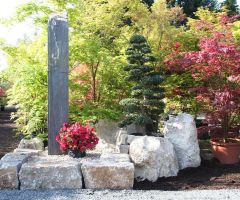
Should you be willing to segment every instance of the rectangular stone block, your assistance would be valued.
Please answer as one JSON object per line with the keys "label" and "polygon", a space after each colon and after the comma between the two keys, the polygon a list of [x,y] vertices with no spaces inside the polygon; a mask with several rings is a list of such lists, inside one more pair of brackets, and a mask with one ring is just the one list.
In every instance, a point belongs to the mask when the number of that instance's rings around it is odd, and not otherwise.
{"label": "rectangular stone block", "polygon": [[130,159],[129,155],[128,154],[120,153],[122,154],[116,153],[105,153],[101,155],[100,159],[103,160],[109,160],[115,162],[131,162]]}
{"label": "rectangular stone block", "polygon": [[122,145],[123,143],[123,145],[127,144],[127,140],[128,136],[127,134],[122,134],[118,136],[116,144],[118,145]]}
{"label": "rectangular stone block", "polygon": [[130,189],[133,187],[134,177],[134,167],[133,163],[127,162],[116,162],[109,160],[93,160],[95,161],[90,161],[83,163],[81,167],[84,179],[86,189]]}
{"label": "rectangular stone block", "polygon": [[12,152],[17,153],[25,154],[35,156],[35,155],[39,155],[44,151],[32,149],[27,149],[17,148]]}
{"label": "rectangular stone block", "polygon": [[36,157],[32,158],[29,162],[25,163],[22,167],[19,174],[19,179],[21,183],[20,189],[78,189],[82,189],[82,176],[80,166],[80,162],[77,161],[66,156],[47,156],[45,157]]}
{"label": "rectangular stone block", "polygon": [[122,154],[128,154],[129,150],[129,145],[117,145],[117,147],[118,151]]}
{"label": "rectangular stone block", "polygon": [[8,188],[11,189],[18,189],[19,187],[19,183],[18,174],[23,163],[26,162],[30,155],[29,154],[13,153],[7,153],[0,161],[0,189]]}

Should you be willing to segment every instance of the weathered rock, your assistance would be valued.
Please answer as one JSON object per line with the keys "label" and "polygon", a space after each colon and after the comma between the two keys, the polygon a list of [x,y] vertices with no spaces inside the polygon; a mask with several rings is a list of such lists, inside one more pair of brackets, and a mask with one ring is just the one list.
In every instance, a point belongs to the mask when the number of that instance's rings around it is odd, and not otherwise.
{"label": "weathered rock", "polygon": [[138,133],[136,134],[146,135],[146,128],[143,126],[134,124],[130,124],[132,125],[128,125],[126,128],[127,130],[127,134],[131,134],[136,133],[134,134]]}
{"label": "weathered rock", "polygon": [[86,189],[130,189],[133,187],[134,177],[134,167],[133,163],[127,162],[125,162],[125,158],[123,158],[124,162],[120,161],[116,162],[117,159],[115,154],[115,158],[107,158],[103,156],[102,159],[83,162],[81,167],[84,179]]}
{"label": "weathered rock", "polygon": [[17,148],[12,152],[24,154],[37,155],[39,155],[44,151],[32,149],[21,149]]}
{"label": "weathered rock", "polygon": [[200,154],[202,160],[205,160],[210,161],[214,159],[214,157],[211,150],[207,149],[201,149]]}
{"label": "weathered rock", "polygon": [[117,153],[105,153],[101,155],[100,159],[103,160],[109,160],[115,162],[130,162],[130,158],[128,154],[120,153],[121,154]]}
{"label": "weathered rock", "polygon": [[114,121],[106,120],[99,120],[99,122],[95,125],[97,134],[99,138],[105,141],[106,143],[115,145],[116,143],[117,135],[119,130],[118,123]]}
{"label": "weathered rock", "polygon": [[128,135],[127,140],[127,144],[131,144],[135,139],[138,139],[144,136],[140,136]]}
{"label": "weathered rock", "polygon": [[71,189],[82,188],[82,178],[80,166],[80,162],[71,158],[67,156],[46,156],[44,157],[34,157],[26,163],[22,165],[19,175],[19,179],[21,183],[20,189]]}
{"label": "weathered rock", "polygon": [[7,153],[0,161],[0,189],[6,188],[17,189],[18,189],[19,186],[18,173],[23,163],[26,162],[31,154],[13,153]]}
{"label": "weathered rock", "polygon": [[157,180],[160,177],[165,177],[176,176],[179,170],[178,165],[177,158],[175,154],[174,147],[167,139],[163,138],[151,137],[145,136],[134,140],[130,145],[130,149],[129,152],[131,160],[134,162],[135,168],[135,177],[138,181],[142,181],[146,179],[153,182]]}
{"label": "weathered rock", "polygon": [[200,155],[200,151],[198,142],[197,137],[197,131],[195,122],[192,116],[188,114],[183,113],[181,114],[180,114],[176,117],[172,117],[165,123],[164,132],[164,137],[168,139],[174,145],[175,151],[177,156],[180,169],[183,169],[189,167],[196,167],[200,166],[201,160]]}
{"label": "weathered rock", "polygon": [[128,133],[127,135],[125,131],[126,130],[120,130],[117,135],[116,145],[123,145],[127,144]]}
{"label": "weathered rock", "polygon": [[119,153],[123,153],[128,154],[129,150],[129,145],[117,145],[117,151],[118,149]]}
{"label": "weathered rock", "polygon": [[106,153],[118,153],[118,150],[116,149],[116,145],[111,144],[106,142],[105,140],[101,139],[100,138],[98,143],[99,144],[97,144],[95,149],[90,151],[90,152],[95,153],[101,153],[99,154]]}
{"label": "weathered rock", "polygon": [[29,140],[25,139],[22,139],[19,144],[18,148],[21,149],[29,149],[42,150],[40,151],[44,150],[44,145],[42,140],[37,138],[34,138]]}

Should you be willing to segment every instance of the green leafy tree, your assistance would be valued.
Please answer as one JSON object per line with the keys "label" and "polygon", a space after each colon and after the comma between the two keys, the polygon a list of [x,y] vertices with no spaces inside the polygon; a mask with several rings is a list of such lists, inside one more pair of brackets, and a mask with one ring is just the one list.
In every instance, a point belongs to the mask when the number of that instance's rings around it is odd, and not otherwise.
{"label": "green leafy tree", "polygon": [[157,132],[158,128],[158,124],[160,115],[164,109],[164,104],[162,100],[164,97],[164,89],[159,85],[163,82],[163,77],[160,72],[156,72],[151,64],[152,62],[157,61],[155,57],[151,55],[151,50],[144,36],[140,35],[133,35],[130,40],[130,47],[126,51],[127,59],[129,64],[123,69],[128,72],[128,75],[125,79],[126,81],[130,81],[134,83],[131,94],[131,98],[128,98],[121,101],[121,103],[124,107],[124,110],[126,114],[124,119],[121,124],[123,126],[128,125],[134,123],[134,124],[146,126],[146,130],[149,135],[152,132]]}
{"label": "green leafy tree", "polygon": [[4,71],[9,81],[10,87],[7,93],[10,105],[15,105],[18,111],[14,114],[12,116],[18,126],[18,133],[22,133],[28,138],[39,136],[43,137],[45,139],[47,136],[47,59],[46,61],[47,54],[45,42],[46,36],[46,32],[43,37],[39,37],[35,42],[31,43],[21,42],[16,46],[8,46],[6,45],[2,47],[5,52],[8,56],[8,61],[9,65],[8,69]]}

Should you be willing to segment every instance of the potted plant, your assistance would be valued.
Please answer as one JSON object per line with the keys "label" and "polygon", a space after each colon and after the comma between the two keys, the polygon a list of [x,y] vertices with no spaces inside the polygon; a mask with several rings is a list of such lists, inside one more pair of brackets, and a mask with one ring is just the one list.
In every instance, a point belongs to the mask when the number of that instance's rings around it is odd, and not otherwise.
{"label": "potted plant", "polygon": [[60,129],[59,133],[56,137],[56,139],[60,146],[60,149],[64,152],[68,152],[68,155],[75,158],[84,157],[86,154],[86,150],[90,149],[94,149],[97,144],[98,144],[98,140],[99,140],[94,129],[95,128],[88,124],[87,125],[83,125],[79,122],[77,122],[73,124],[68,123],[64,123],[62,128]]}
{"label": "potted plant", "polygon": [[215,93],[215,97],[213,103],[214,107],[214,112],[208,112],[206,116],[206,120],[207,120],[210,126],[210,134],[212,138],[211,141],[213,155],[223,164],[234,164],[239,162],[240,151],[239,128],[238,120],[240,112],[239,101],[240,97],[239,96],[240,94],[235,90],[226,87],[220,91]]}

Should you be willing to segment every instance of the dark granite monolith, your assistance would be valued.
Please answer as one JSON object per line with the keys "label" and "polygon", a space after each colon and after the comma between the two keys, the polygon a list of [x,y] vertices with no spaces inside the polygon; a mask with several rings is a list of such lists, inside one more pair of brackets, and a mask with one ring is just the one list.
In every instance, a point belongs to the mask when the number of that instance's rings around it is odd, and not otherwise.
{"label": "dark granite monolith", "polygon": [[48,155],[57,155],[61,154],[59,147],[59,145],[56,141],[56,136],[60,128],[64,122],[68,121],[68,112],[69,108],[68,103],[68,24],[66,15],[62,14],[55,14],[50,17],[48,24]]}

